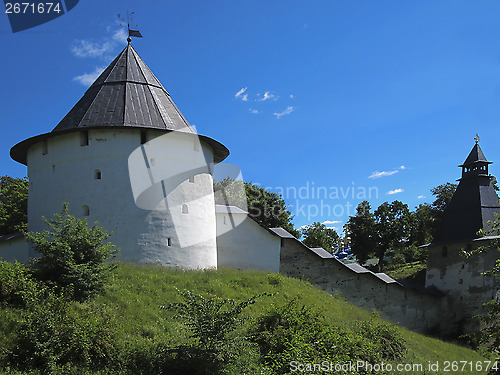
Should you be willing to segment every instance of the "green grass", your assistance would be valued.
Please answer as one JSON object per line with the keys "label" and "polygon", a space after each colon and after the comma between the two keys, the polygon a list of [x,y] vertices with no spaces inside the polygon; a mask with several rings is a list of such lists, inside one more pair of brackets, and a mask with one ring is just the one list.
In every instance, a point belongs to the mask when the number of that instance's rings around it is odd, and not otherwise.
{"label": "green grass", "polygon": [[[124,349],[131,346],[145,348],[161,343],[167,346],[174,346],[187,339],[188,335],[186,328],[179,320],[174,318],[174,313],[163,310],[159,306],[181,301],[178,290],[190,290],[195,293],[235,299],[241,301],[262,293],[274,293],[272,297],[261,297],[258,302],[245,310],[245,314],[250,317],[258,317],[269,311],[273,305],[281,306],[294,298],[325,316],[325,321],[332,325],[348,325],[357,320],[372,320],[373,313],[356,307],[346,302],[340,296],[333,296],[314,287],[306,281],[288,278],[280,275],[254,271],[243,271],[228,269],[197,271],[185,271],[165,268],[158,266],[143,266],[121,263],[113,275],[105,294],[92,301],[77,305],[81,308],[100,308],[112,317],[111,323],[116,333],[116,345]],[[421,363],[425,366],[439,361],[441,369],[445,361],[481,361],[485,359],[479,353],[463,347],[424,336],[401,328],[400,331],[407,343],[408,353],[402,363]],[[15,330],[16,310],[9,308],[0,308],[0,347],[7,347]],[[429,374],[449,374],[453,372],[425,372]],[[251,325],[254,320],[249,319],[246,324]]]}
{"label": "green grass", "polygon": [[415,277],[421,271],[426,269],[426,265],[424,262],[419,261],[415,262],[399,265],[393,267],[388,266],[384,272],[391,277],[396,280],[401,279],[411,279]]}

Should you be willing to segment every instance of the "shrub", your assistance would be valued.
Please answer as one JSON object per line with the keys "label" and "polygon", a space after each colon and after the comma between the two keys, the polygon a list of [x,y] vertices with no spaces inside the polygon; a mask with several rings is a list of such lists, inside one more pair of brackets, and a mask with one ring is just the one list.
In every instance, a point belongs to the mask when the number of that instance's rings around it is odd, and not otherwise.
{"label": "shrub", "polygon": [[236,329],[241,326],[245,319],[241,316],[243,311],[247,306],[255,303],[262,294],[251,298],[246,301],[240,302],[230,299],[223,299],[216,297],[206,297],[187,291],[180,291],[183,302],[161,307],[165,309],[177,311],[176,317],[183,320],[192,333],[191,337],[193,341],[184,345],[165,351],[165,360],[168,364],[169,374],[224,374],[228,373],[251,374],[255,373],[256,351],[247,340],[245,335],[236,333]]}
{"label": "shrub", "polygon": [[103,368],[112,362],[114,348],[113,333],[110,328],[109,317],[101,311],[91,311],[88,307],[82,306],[78,311],[67,295],[53,293],[47,288],[42,288],[30,301],[26,308],[22,313],[22,320],[14,346],[9,352],[8,359],[9,364],[15,368],[23,370],[39,369],[47,372],[61,366],[73,366],[93,368]]}
{"label": "shrub", "polygon": [[68,213],[68,205],[64,202],[62,213],[54,215],[54,220],[44,219],[50,230],[39,233],[26,233],[28,240],[34,245],[35,249],[42,257],[33,263],[35,276],[39,279],[58,289],[63,289],[70,286],[73,292],[72,299],[82,301],[102,291],[110,272],[115,266],[107,261],[116,254],[115,246],[110,243],[103,243],[110,235],[96,224],[90,228],[85,220],[77,219]]}
{"label": "shrub", "polygon": [[7,304],[19,307],[24,306],[23,294],[30,290],[33,291],[37,289],[38,285],[37,281],[33,279],[29,268],[19,262],[11,263],[3,261],[0,261],[0,304]]}

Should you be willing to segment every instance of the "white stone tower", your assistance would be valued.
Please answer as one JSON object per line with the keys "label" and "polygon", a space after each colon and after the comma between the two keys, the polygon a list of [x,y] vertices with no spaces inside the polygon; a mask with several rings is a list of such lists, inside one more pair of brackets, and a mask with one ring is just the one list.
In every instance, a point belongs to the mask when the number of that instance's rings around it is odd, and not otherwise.
{"label": "white stone tower", "polygon": [[213,190],[213,165],[225,159],[229,153],[226,147],[211,138],[198,135],[176,106],[165,89],[138,55],[129,43],[91,86],[80,100],[52,131],[20,142],[11,149],[11,158],[27,166],[30,183],[28,209],[29,231],[40,231],[45,229],[42,216],[49,218],[61,210],[63,202],[69,202],[70,213],[78,217],[86,217],[91,225],[96,221],[113,235],[109,239],[120,248],[120,259],[142,263],[157,262],[173,267],[192,268],[211,268],[217,266],[216,229]]}

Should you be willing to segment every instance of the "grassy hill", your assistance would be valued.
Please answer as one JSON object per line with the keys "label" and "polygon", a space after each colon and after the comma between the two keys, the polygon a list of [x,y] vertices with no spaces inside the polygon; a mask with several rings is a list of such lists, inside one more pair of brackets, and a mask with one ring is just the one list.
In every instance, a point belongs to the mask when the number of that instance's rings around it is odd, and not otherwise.
{"label": "grassy hill", "polygon": [[[190,343],[190,332],[183,319],[179,318],[175,312],[166,310],[159,307],[182,301],[179,291],[186,290],[205,296],[214,296],[242,301],[263,293],[272,293],[272,296],[260,296],[256,302],[243,310],[243,315],[249,318],[235,333],[249,332],[260,321],[258,318],[289,304],[293,300],[297,306],[305,306],[321,324],[336,332],[341,328],[351,329],[361,322],[384,323],[371,313],[349,304],[338,296],[332,296],[312,286],[307,282],[269,273],[227,269],[199,271],[185,271],[168,269],[158,266],[142,266],[120,263],[113,275],[105,294],[89,302],[72,305],[70,313],[88,320],[90,325],[98,330],[101,319],[106,319],[106,329],[112,333],[112,345],[118,358],[125,363],[132,363],[136,368],[129,373],[138,373],[153,360],[151,356],[158,356],[158,347],[169,348]],[[471,361],[475,367],[476,362],[486,360],[478,353],[463,347],[420,335],[398,327],[397,332],[405,341],[406,352],[402,358],[387,361],[395,368],[399,364],[422,364],[425,370],[431,364],[439,364],[440,371],[394,371],[389,373],[447,374],[463,372],[445,371],[446,361]],[[5,306],[0,309],[0,347],[11,348],[17,330],[22,322],[20,310]],[[116,370],[87,371],[94,374],[126,373],[124,368]],[[74,367],[63,370],[59,369],[60,373],[79,373]],[[4,374],[19,374],[26,372],[4,369]],[[272,370],[259,369],[260,373],[273,374]],[[297,360],[302,355],[299,346],[296,352]],[[242,349],[240,356],[245,356],[246,351]],[[481,372],[462,371],[466,373],[487,373]],[[341,358],[351,358],[347,354]]]}

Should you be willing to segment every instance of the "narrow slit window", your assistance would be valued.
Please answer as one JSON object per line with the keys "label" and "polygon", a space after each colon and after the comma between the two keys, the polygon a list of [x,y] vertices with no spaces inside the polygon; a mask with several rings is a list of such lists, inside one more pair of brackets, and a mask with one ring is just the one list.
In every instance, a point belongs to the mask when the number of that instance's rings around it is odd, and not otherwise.
{"label": "narrow slit window", "polygon": [[195,182],[195,178],[194,174],[190,174],[189,178],[189,182],[192,183],[194,183]]}
{"label": "narrow slit window", "polygon": [[102,174],[101,170],[97,169],[94,172],[94,178],[98,180],[101,180],[102,178]]}
{"label": "narrow slit window", "polygon": [[80,146],[88,146],[89,144],[89,136],[88,131],[83,131],[81,132],[80,133]]}
{"label": "narrow slit window", "polygon": [[54,174],[56,170],[56,166],[54,165],[52,165],[52,171]]}
{"label": "narrow slit window", "polygon": [[172,246],[172,240],[169,236],[169,238],[167,238],[167,246],[170,246],[168,247]]}
{"label": "narrow slit window", "polygon": [[188,214],[188,206],[187,204],[183,204],[182,207],[182,214]]}
{"label": "narrow slit window", "polygon": [[90,210],[88,205],[83,205],[82,208],[82,215],[85,216],[89,216],[90,214]]}
{"label": "narrow slit window", "polygon": [[42,155],[44,155],[48,154],[48,149],[47,140],[43,140],[45,141],[42,141]]}
{"label": "narrow slit window", "polygon": [[147,132],[148,131],[142,130],[140,134],[141,136],[141,144],[143,144],[147,143]]}
{"label": "narrow slit window", "polygon": [[226,225],[227,224],[227,220],[225,214],[223,217],[223,224]]}

